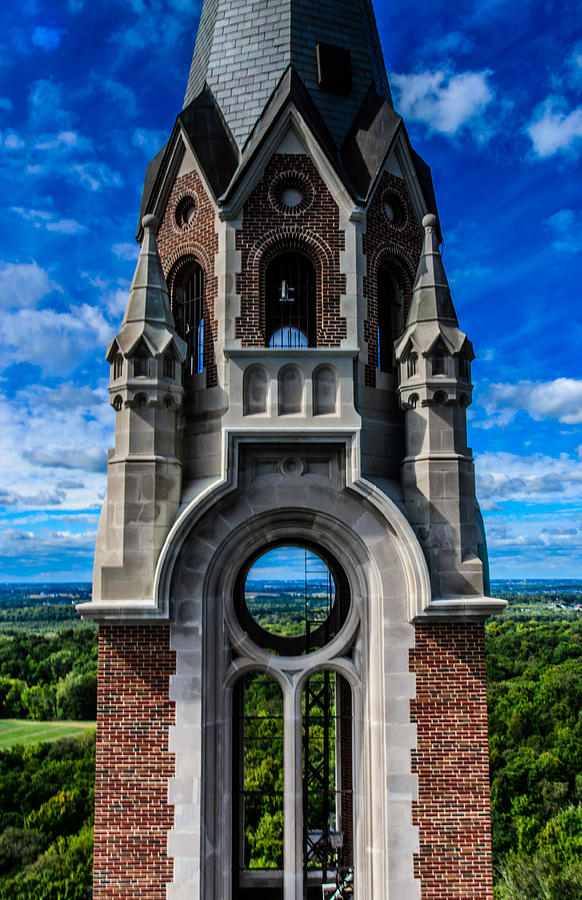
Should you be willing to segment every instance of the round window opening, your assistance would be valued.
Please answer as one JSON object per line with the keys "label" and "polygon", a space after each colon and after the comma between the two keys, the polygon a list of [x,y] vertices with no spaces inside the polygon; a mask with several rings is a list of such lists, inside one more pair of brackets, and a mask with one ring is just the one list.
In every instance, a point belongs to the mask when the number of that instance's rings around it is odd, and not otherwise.
{"label": "round window opening", "polygon": [[349,607],[349,595],[347,579],[335,560],[324,551],[309,544],[301,542],[293,544],[280,544],[270,545],[251,558],[242,569],[238,579],[235,603],[237,616],[245,632],[257,645],[279,655],[294,656],[312,652],[328,643],[339,631],[345,621]]}
{"label": "round window opening", "polygon": [[385,216],[391,226],[400,230],[406,224],[406,215],[404,206],[400,199],[396,195],[391,192],[385,192],[383,199],[383,208]]}
{"label": "round window opening", "polygon": [[196,204],[194,198],[191,196],[186,196],[181,199],[176,208],[175,215],[176,223],[180,229],[185,229],[189,225],[190,225],[196,213]]}

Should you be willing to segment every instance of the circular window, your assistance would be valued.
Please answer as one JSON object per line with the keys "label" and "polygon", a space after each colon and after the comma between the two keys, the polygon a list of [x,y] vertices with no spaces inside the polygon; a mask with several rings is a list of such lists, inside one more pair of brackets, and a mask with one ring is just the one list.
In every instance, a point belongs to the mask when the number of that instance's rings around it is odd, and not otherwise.
{"label": "circular window", "polygon": [[303,193],[295,187],[286,187],[281,194],[281,199],[282,205],[290,208],[298,206],[303,201]]}
{"label": "circular window", "polygon": [[349,595],[346,578],[336,562],[322,550],[303,543],[271,545],[250,559],[242,569],[238,579],[235,604],[238,620],[247,634],[258,646],[280,655],[291,656],[309,653],[325,645],[337,634],[346,618],[349,607]]}
{"label": "circular window", "polygon": [[180,229],[184,229],[188,227],[192,221],[196,213],[196,204],[194,198],[189,195],[182,198],[177,205],[175,213],[176,224]]}
{"label": "circular window", "polygon": [[308,177],[299,171],[282,172],[274,178],[269,188],[269,201],[278,211],[284,214],[298,215],[304,212],[312,205],[315,194],[314,189]]}
{"label": "circular window", "polygon": [[394,228],[399,229],[403,228],[406,223],[406,215],[404,203],[393,191],[387,191],[383,196],[382,202],[384,214],[389,224]]}

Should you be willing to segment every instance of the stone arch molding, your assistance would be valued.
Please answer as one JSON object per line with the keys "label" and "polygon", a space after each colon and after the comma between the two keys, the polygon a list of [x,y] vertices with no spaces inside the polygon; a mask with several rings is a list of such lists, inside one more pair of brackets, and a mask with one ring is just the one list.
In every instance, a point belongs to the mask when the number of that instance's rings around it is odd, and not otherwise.
{"label": "stone arch molding", "polygon": [[[231,692],[237,678],[250,669],[270,672],[283,688],[285,716],[298,718],[302,685],[310,672],[326,668],[342,673],[352,688],[354,719],[354,763],[355,867],[359,900],[419,898],[418,883],[413,876],[413,855],[418,849],[417,828],[412,825],[412,804],[416,797],[416,778],[411,769],[411,752],[416,744],[415,726],[410,722],[409,699],[414,696],[414,676],[409,674],[407,646],[413,647],[412,607],[429,603],[428,575],[413,549],[419,545],[395,504],[367,483],[341,485],[338,467],[330,466],[330,478],[321,474],[322,466],[311,465],[305,446],[282,450],[308,459],[300,474],[285,475],[286,467],[277,463],[270,472],[267,460],[278,452],[263,451],[262,475],[253,478],[249,473],[258,469],[246,460],[244,491],[233,485],[215,486],[186,509],[167,541],[157,586],[165,601],[177,663],[170,694],[176,705],[176,724],[170,731],[170,750],[176,753],[176,771],[168,796],[175,809],[175,825],[168,837],[168,853],[173,857],[176,897],[186,886],[191,897],[217,896],[230,900],[231,864],[230,822]],[[342,628],[329,644],[304,657],[278,657],[255,647],[237,622],[233,607],[234,585],[241,566],[249,556],[269,542],[302,538],[322,547],[339,561],[350,585],[351,607]],[[286,833],[285,900],[301,900],[301,873],[297,871],[301,836],[298,827]],[[287,796],[286,822],[298,801]],[[229,647],[235,648],[234,663],[229,660]]]}

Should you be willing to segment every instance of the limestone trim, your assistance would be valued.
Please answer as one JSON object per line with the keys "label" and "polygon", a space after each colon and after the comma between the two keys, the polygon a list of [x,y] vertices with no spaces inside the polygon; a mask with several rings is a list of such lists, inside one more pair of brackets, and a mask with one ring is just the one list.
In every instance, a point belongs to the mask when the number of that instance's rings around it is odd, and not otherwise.
{"label": "limestone trim", "polygon": [[[272,474],[245,481],[244,490],[215,491],[202,514],[186,516],[182,540],[174,533],[175,552],[167,560],[167,581],[172,583],[171,623],[173,648],[177,654],[177,672],[172,695],[177,710],[176,727],[172,730],[171,747],[177,753],[176,788],[170,787],[169,801],[175,805],[176,821],[168,842],[174,857],[174,880],[167,897],[230,897],[231,871],[229,766],[232,737],[229,721],[230,688],[241,674],[252,669],[268,671],[283,688],[285,717],[290,724],[285,737],[286,758],[297,760],[300,732],[301,686],[312,671],[328,668],[343,674],[353,691],[355,861],[359,899],[419,900],[420,886],[413,873],[413,858],[418,849],[418,831],[412,824],[412,804],[417,795],[417,781],[410,768],[417,731],[409,716],[408,700],[415,695],[414,678],[408,671],[408,648],[414,645],[413,628],[407,621],[415,562],[407,561],[398,547],[398,528],[385,520],[375,490],[368,484],[348,485],[340,468],[335,484],[324,477],[285,477],[275,467]],[[304,539],[323,548],[340,562],[350,586],[351,607],[346,621],[333,641],[306,657],[277,657],[260,650],[240,630],[231,605],[236,578],[247,556],[267,540]],[[289,772],[284,793],[287,831],[284,890],[285,900],[301,900],[301,833],[295,772]],[[209,830],[204,839],[189,823],[188,808],[192,802]],[[244,441],[238,436],[231,464],[235,469]],[[272,454],[255,436],[252,446]],[[232,663],[226,649],[233,644],[237,656]],[[200,741],[206,739],[204,761],[200,763]],[[273,447],[286,443],[279,433]],[[200,840],[200,854],[192,844]],[[205,672],[203,685],[197,672]],[[328,435],[327,447],[335,444]]]}
{"label": "limestone trim", "polygon": [[468,598],[445,598],[441,599],[433,598],[425,609],[414,617],[413,622],[433,620],[437,621],[480,620],[503,612],[507,604],[507,600],[485,596]]}
{"label": "limestone trim", "polygon": [[250,194],[262,176],[267,162],[276,151],[286,133],[291,129],[305,149],[306,154],[310,156],[322,179],[348,220],[354,215],[359,218],[361,211],[335,170],[334,165],[328,158],[303,117],[295,105],[291,101],[266,135],[252,157],[253,150],[248,144],[243,151],[243,165],[245,169],[236,173],[225,194],[219,213],[221,219],[236,218]]}

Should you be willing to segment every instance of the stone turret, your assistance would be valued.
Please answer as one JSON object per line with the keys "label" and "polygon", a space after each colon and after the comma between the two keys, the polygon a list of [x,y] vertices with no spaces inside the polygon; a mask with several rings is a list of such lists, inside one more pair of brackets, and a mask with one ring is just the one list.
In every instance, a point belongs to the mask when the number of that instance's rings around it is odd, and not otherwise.
{"label": "stone turret", "polygon": [[160,549],[177,513],[182,485],[182,465],[178,458],[177,415],[183,399],[182,370],[187,347],[176,331],[155,238],[156,217],[148,214],[143,220],[144,236],[120,333],[110,342],[106,357],[111,366],[110,401],[116,412],[115,447],[109,454],[107,493],[99,529],[94,594],[94,602],[140,597],[145,601],[151,597],[155,565]]}
{"label": "stone turret", "polygon": [[472,594],[482,596],[484,591],[482,564],[479,558],[479,545],[483,543],[475,494],[473,457],[467,445],[466,410],[471,401],[470,363],[475,358],[471,342],[459,328],[439,248],[436,216],[427,214],[422,221],[425,233],[422,253],[418,267],[406,329],[394,347],[399,370],[399,401],[405,415],[406,454],[402,466],[402,482],[408,514],[428,560],[434,597],[439,598]]}

